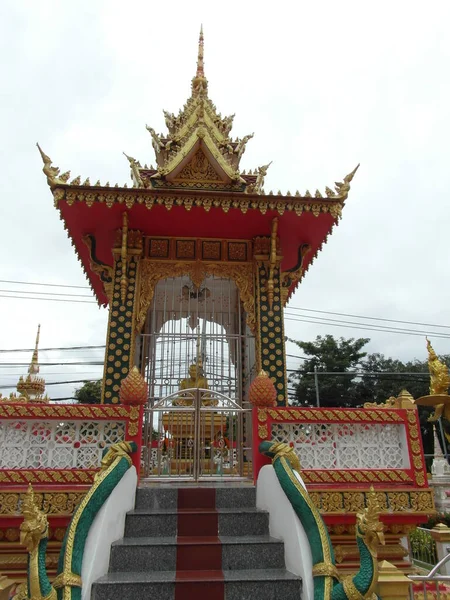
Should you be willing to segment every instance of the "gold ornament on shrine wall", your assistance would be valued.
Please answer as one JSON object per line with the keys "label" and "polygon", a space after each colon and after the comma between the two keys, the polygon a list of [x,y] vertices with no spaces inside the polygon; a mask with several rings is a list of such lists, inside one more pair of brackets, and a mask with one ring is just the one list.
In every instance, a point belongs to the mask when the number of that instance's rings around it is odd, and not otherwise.
{"label": "gold ornament on shrine wall", "polygon": [[247,323],[252,332],[255,333],[256,327],[256,322],[253,279],[253,265],[249,263],[234,264],[229,262],[211,263],[201,261],[177,262],[160,262],[142,258],[139,297],[136,316],[136,332],[139,333],[144,325],[147,313],[153,299],[155,287],[160,280],[171,277],[178,277],[184,275],[189,275],[195,287],[199,287],[207,275],[215,275],[220,277],[233,279],[238,289],[243,306],[247,316]]}

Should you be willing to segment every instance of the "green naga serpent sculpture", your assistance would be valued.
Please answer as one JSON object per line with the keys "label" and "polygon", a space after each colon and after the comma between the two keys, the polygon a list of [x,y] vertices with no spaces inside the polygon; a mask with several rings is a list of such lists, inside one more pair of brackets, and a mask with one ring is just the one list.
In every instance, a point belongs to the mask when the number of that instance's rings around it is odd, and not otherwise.
{"label": "green naga serpent sculpture", "polygon": [[33,489],[30,484],[22,506],[24,520],[20,528],[22,542],[27,548],[29,553],[28,564],[27,585],[18,590],[13,600],[81,600],[81,574],[82,562],[85,544],[89,530],[98,512],[132,464],[130,454],[138,449],[134,442],[119,442],[106,450],[101,463],[101,470],[97,473],[94,483],[74,512],[63,541],[58,564],[58,574],[51,585],[46,570],[46,549],[48,541],[48,517],[40,510],[35,502]]}
{"label": "green naga serpent sculpture", "polygon": [[318,510],[294,473],[294,469],[299,473],[301,468],[299,460],[291,447],[284,443],[265,441],[259,445],[259,451],[271,459],[276,474],[282,488],[291,503],[307,534],[310,541],[313,565],[314,589],[314,600],[358,600],[368,598],[378,598],[374,592],[378,577],[377,548],[378,544],[384,544],[383,526],[379,519],[379,507],[375,493],[372,488],[368,495],[367,508],[357,515],[356,534],[360,557],[360,570],[356,575],[346,577],[341,581],[336,567],[334,554],[327,528]]}

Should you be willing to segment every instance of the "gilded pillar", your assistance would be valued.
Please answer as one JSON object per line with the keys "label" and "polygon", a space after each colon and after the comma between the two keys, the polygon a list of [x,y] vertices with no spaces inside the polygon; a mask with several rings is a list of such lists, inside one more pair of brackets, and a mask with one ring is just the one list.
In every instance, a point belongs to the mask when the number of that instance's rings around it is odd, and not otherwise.
{"label": "gilded pillar", "polygon": [[118,231],[113,250],[114,261],[112,298],[110,298],[110,304],[105,356],[105,363],[102,390],[102,403],[118,403],[120,384],[134,365],[134,353],[136,341],[135,316],[136,310],[140,260],[142,252],[142,234],[137,231],[128,230],[128,220],[124,212],[123,228]]}
{"label": "gilded pillar", "polygon": [[254,258],[256,262],[257,327],[256,335],[257,339],[257,359],[258,367],[266,371],[274,383],[277,393],[276,403],[280,406],[288,405],[286,362],[284,336],[284,322],[282,296],[280,286],[280,269],[281,257],[278,253],[278,241],[276,237],[276,224],[272,230],[272,237],[260,237],[255,239],[254,252]]}

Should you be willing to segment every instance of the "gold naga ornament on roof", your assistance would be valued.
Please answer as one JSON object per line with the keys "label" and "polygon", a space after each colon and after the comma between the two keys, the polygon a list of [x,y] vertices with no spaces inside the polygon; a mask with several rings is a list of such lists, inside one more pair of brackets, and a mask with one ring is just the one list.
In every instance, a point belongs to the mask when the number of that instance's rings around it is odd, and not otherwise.
{"label": "gold naga ornament on roof", "polygon": [[427,419],[432,422],[436,421],[442,416],[450,421],[450,397],[448,393],[448,389],[450,385],[450,379],[448,366],[439,359],[431,344],[430,340],[426,337],[428,354],[428,366],[430,374],[430,394],[415,400],[416,404],[426,406],[435,406],[435,413]]}

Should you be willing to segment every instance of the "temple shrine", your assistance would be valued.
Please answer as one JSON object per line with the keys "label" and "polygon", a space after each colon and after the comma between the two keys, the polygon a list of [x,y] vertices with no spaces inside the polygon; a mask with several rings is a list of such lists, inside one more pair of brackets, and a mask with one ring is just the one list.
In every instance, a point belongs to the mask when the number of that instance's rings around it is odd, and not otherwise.
{"label": "temple shrine", "polygon": [[[253,134],[231,136],[234,115],[222,116],[210,98],[204,64],[203,30],[198,43],[197,65],[188,100],[177,114],[164,111],[166,133],[158,133],[148,124],[149,156],[138,159],[125,153],[131,184],[110,185],[62,172],[39,146],[54,203],[99,305],[109,308],[101,405],[53,405],[44,393],[45,384],[38,374],[38,336],[28,375],[18,382],[18,395],[0,399],[0,480],[7,490],[7,507],[0,516],[0,560],[5,576],[18,583],[26,580],[20,540],[28,547],[30,566],[48,564],[39,571],[40,591],[19,589],[16,599],[82,598],[127,600],[144,592],[154,598],[248,598],[252,592],[262,600],[281,595],[291,598],[371,598],[383,572],[387,582],[404,582],[411,568],[407,547],[408,532],[434,512],[432,492],[428,487],[416,406],[406,391],[384,405],[356,409],[288,407],[284,320],[282,311],[340,219],[357,167],[325,191],[274,193],[263,186],[271,162],[244,171],[240,163]],[[300,473],[308,491],[301,486],[294,472]],[[387,565],[378,567],[377,554]]]}

